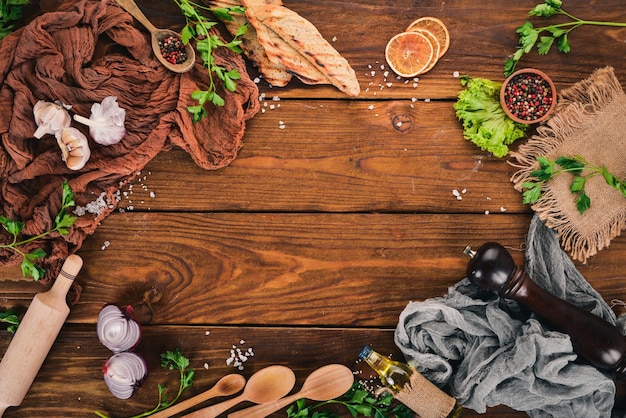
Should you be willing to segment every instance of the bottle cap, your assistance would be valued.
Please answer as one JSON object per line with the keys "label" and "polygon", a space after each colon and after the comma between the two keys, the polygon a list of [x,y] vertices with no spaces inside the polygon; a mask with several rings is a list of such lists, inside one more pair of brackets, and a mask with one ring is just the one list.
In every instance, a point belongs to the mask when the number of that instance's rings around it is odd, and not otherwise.
{"label": "bottle cap", "polygon": [[371,346],[369,345],[365,345],[360,351],[358,356],[359,356],[360,359],[365,360],[370,355],[373,350]]}

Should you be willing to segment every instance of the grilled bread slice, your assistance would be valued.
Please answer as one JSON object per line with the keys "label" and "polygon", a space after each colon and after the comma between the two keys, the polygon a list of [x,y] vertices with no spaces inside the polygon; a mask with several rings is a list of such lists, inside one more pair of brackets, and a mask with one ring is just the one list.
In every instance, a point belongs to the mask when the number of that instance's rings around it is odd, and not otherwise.
{"label": "grilled bread slice", "polygon": [[[254,26],[250,25],[245,14],[230,13],[233,20],[224,20],[223,22],[226,28],[231,35],[235,35],[240,27],[245,24],[248,24],[248,30],[241,38],[242,43],[241,46],[245,55],[258,70],[265,80],[272,85],[278,87],[283,87],[287,85],[292,78],[292,74],[288,72],[284,65],[279,61],[272,61],[267,55],[265,49],[260,43]],[[239,7],[243,6],[242,0],[208,0],[206,1],[210,8],[226,8]],[[281,0],[261,0],[262,3],[282,4]]]}
{"label": "grilled bread slice", "polygon": [[246,10],[246,15],[251,24],[255,27],[261,43],[271,59],[278,60],[284,64],[288,71],[304,78],[304,82],[312,84],[329,83],[351,96],[357,96],[360,92],[360,87],[354,71],[347,61],[326,41],[313,24],[295,12],[283,6],[274,4],[261,4],[261,0],[242,0]]}

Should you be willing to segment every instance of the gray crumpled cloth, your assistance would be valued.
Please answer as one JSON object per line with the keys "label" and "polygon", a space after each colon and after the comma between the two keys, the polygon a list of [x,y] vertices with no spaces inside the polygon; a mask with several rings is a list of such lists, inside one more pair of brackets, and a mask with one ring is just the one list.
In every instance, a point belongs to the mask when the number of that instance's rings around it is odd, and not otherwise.
{"label": "gray crumpled cloth", "polygon": [[[534,314],[520,307],[516,302],[499,298],[495,293],[480,289],[465,278],[449,289],[445,296],[418,302],[410,302],[402,312],[395,333],[395,342],[409,363],[437,385],[447,386],[451,394],[465,407],[483,414],[489,406],[505,405],[534,417],[601,417],[624,416],[613,410],[615,385],[608,375],[591,366],[578,362],[568,335],[551,330],[543,325]],[[557,235],[536,216],[532,219],[528,235],[525,267],[531,278],[539,285],[550,292],[603,318],[616,326],[624,334],[624,317],[617,318],[611,309],[583,277],[560,246]]]}

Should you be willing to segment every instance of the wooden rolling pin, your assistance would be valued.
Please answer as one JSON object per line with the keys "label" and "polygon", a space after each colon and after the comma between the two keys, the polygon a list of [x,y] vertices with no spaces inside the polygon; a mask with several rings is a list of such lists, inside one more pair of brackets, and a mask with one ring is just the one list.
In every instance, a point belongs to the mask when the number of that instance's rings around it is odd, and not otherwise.
{"label": "wooden rolling pin", "polygon": [[45,292],[35,295],[0,363],[0,417],[9,406],[17,406],[21,404],[45,359],[70,311],[66,301],[66,296],[83,263],[82,259],[76,255],[70,255],[66,260],[58,276],[51,289]]}

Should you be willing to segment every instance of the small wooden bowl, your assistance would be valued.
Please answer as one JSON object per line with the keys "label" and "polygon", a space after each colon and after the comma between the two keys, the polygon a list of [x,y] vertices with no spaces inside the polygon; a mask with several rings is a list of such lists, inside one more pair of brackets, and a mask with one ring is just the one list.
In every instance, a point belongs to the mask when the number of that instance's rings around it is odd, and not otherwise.
{"label": "small wooden bowl", "polygon": [[[549,118],[556,105],[557,95],[555,86],[551,79],[542,71],[530,68],[526,68],[517,71],[509,76],[503,83],[500,93],[500,99],[501,105],[504,111],[510,118],[516,122],[524,124],[534,124],[542,122]],[[531,114],[528,116],[524,116],[518,111],[511,106],[510,99],[510,87],[519,83],[519,79],[524,77],[531,82],[545,82],[549,86],[544,97],[540,100],[544,103],[540,103],[542,109],[539,114],[535,115]]]}

